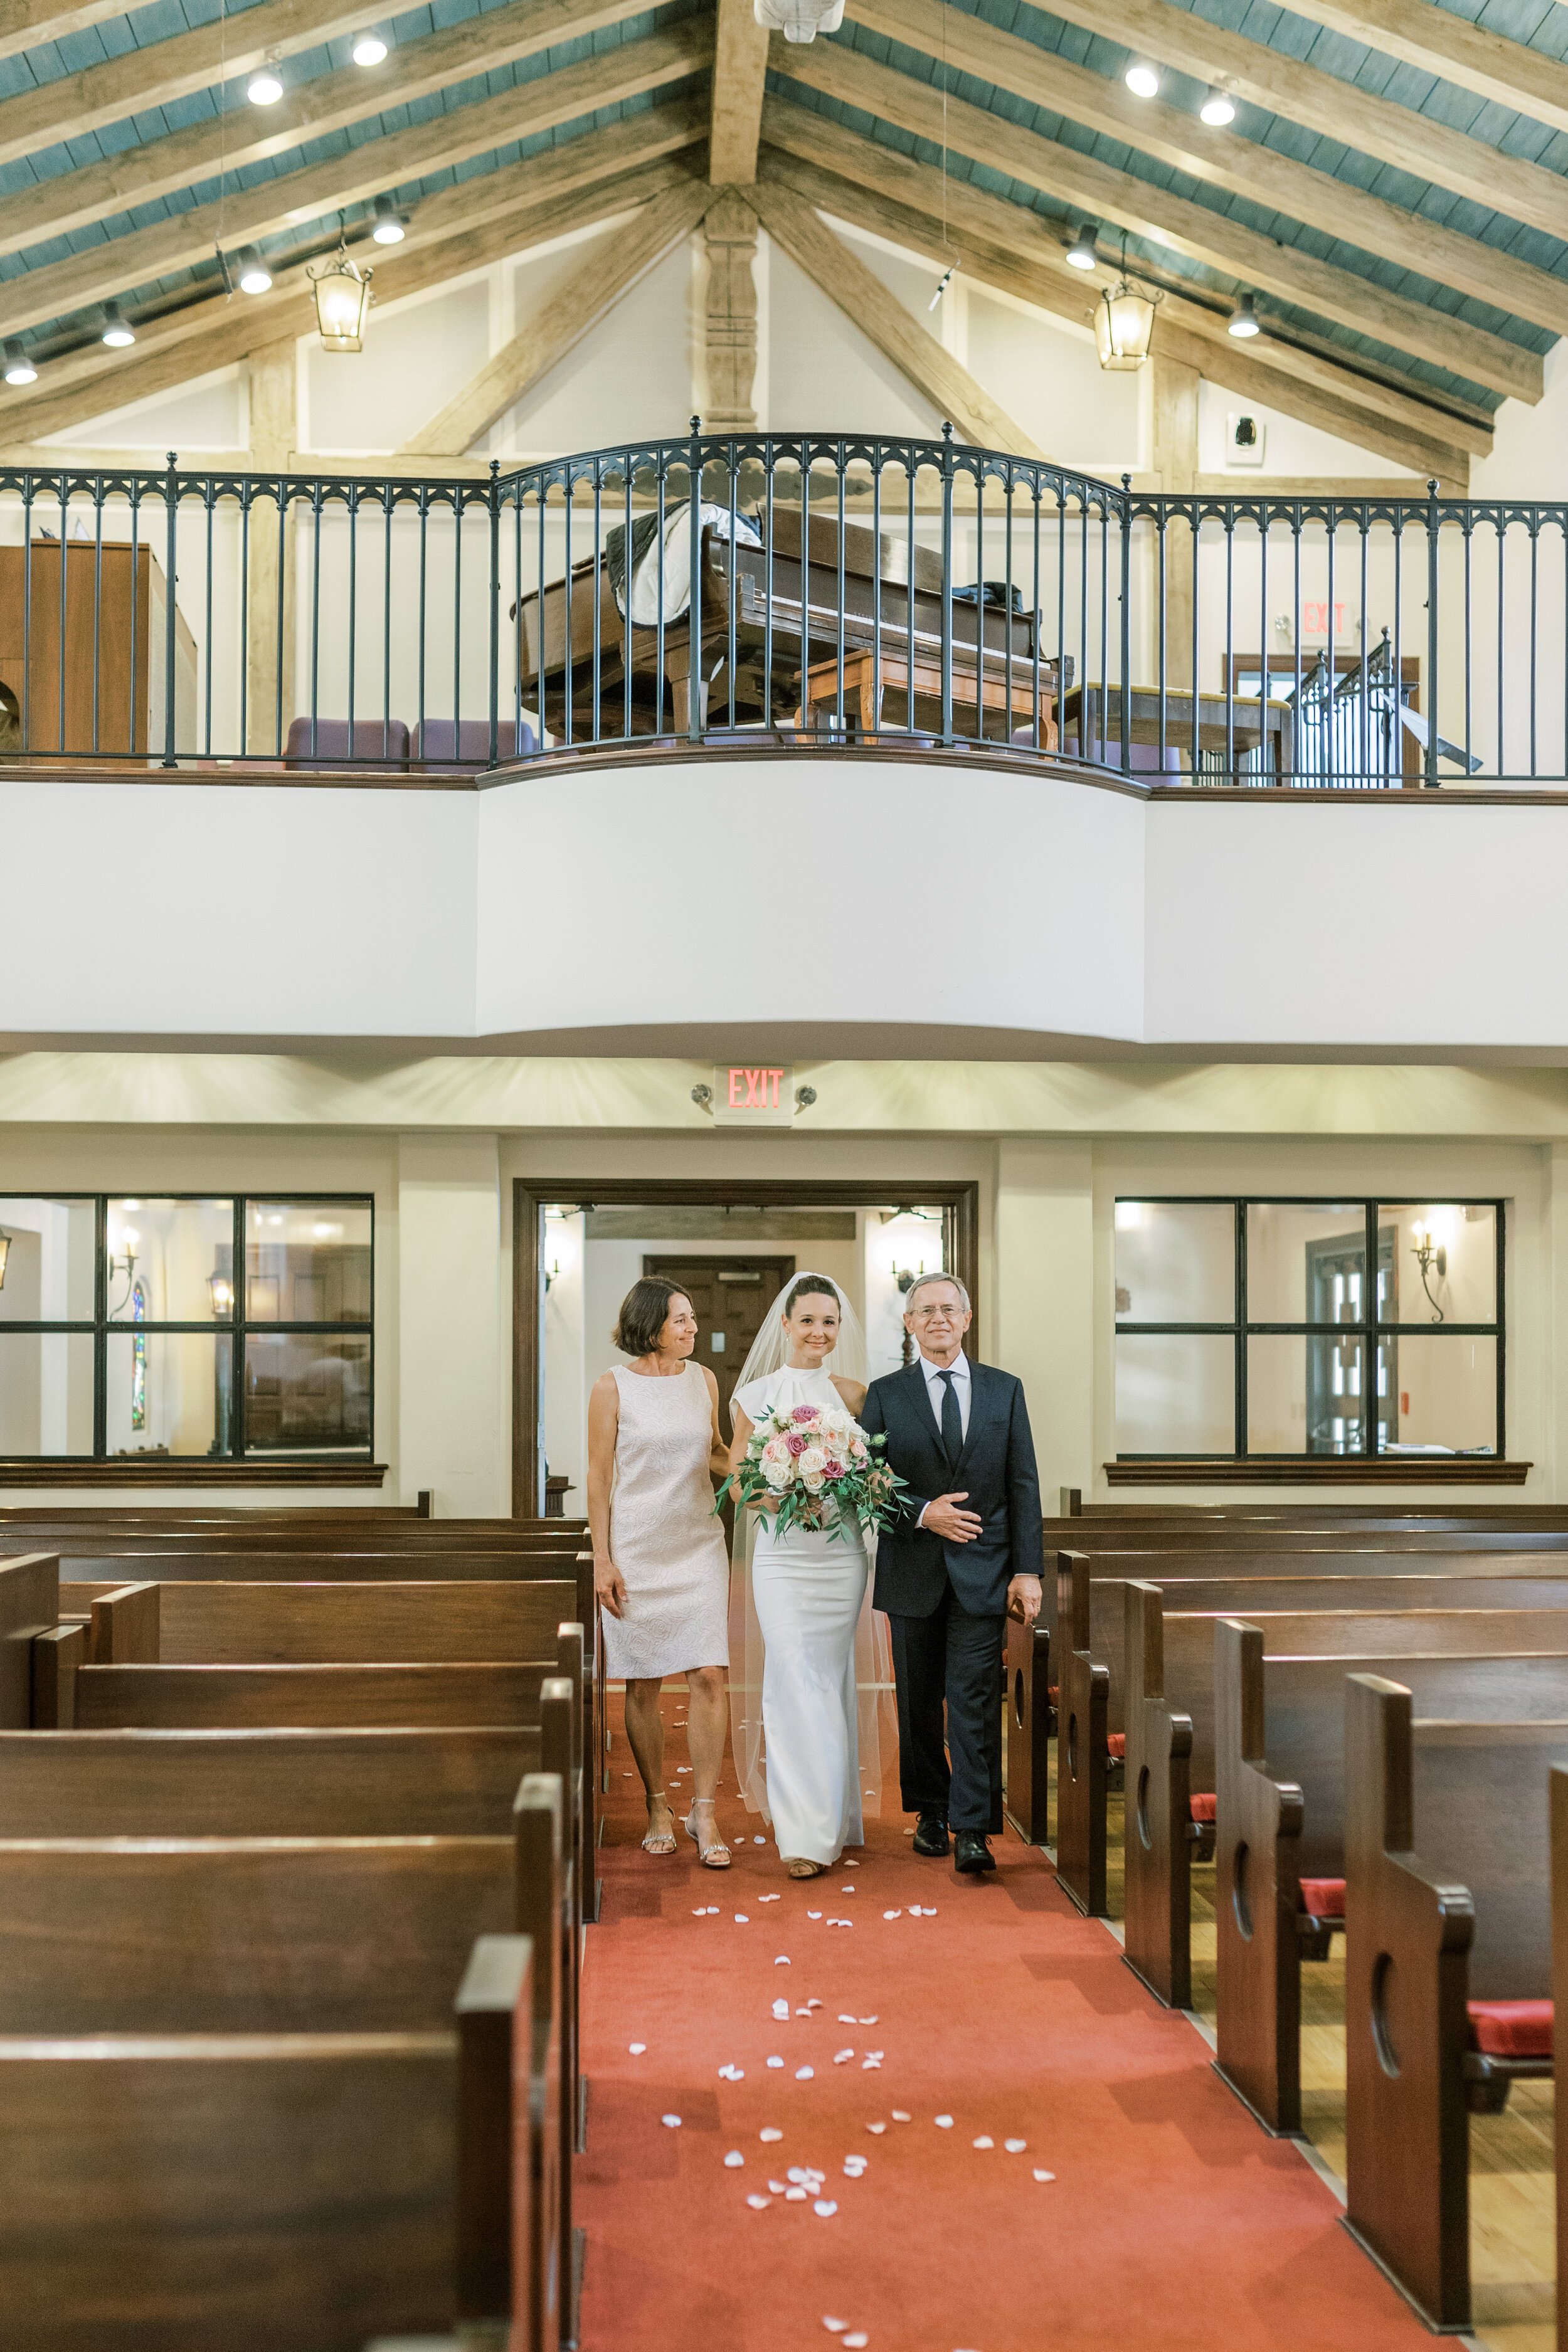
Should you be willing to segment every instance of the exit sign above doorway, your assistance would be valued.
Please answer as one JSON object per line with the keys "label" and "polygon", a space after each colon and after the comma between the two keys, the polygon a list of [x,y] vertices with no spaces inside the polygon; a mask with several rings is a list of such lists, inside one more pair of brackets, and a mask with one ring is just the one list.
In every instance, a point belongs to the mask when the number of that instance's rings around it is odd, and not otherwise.
{"label": "exit sign above doorway", "polygon": [[797,1109],[793,1066],[760,1063],[715,1066],[710,1108],[715,1124],[782,1127],[792,1125]]}

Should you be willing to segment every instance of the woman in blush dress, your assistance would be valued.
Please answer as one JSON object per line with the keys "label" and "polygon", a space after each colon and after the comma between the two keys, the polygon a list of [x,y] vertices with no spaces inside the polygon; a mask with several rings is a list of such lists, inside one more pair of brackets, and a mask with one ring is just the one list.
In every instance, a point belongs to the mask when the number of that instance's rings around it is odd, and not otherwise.
{"label": "woman in blush dress", "polygon": [[664,1785],[664,1728],[659,1702],[663,1676],[682,1675],[689,1687],[688,1728],[695,1801],[684,1824],[707,1868],[728,1868],[731,1856],[718,1833],[714,1810],[727,1723],[729,1562],[721,1526],[714,1515],[713,1486],[729,1466],[719,1425],[717,1384],[710,1370],[690,1361],[699,1327],[689,1301],[677,1285],[651,1276],[634,1284],[620,1309],[614,1344],[634,1360],[601,1375],[590,1391],[587,1501],[607,1675],[625,1681],[627,1738],[647,1794],[648,1819],[644,1849],[660,1856],[676,1851],[674,1822]]}
{"label": "woman in blush dress", "polygon": [[[846,1846],[862,1843],[864,1804],[879,1809],[879,1719],[889,1712],[892,1672],[885,1622],[869,1609],[868,1549],[858,1524],[818,1530],[791,1526],[780,1534],[752,1514],[755,1533],[749,1574],[739,1581],[763,1647],[759,1677],[751,1643],[735,1732],[736,1765],[746,1801],[771,1820],[784,1864],[791,1878],[812,1878],[833,1865]],[[849,1303],[831,1278],[806,1273],[795,1279],[771,1310],[731,1399],[734,1435],[729,1463],[737,1467],[762,1414],[814,1403],[858,1413],[864,1400],[864,1342]]]}

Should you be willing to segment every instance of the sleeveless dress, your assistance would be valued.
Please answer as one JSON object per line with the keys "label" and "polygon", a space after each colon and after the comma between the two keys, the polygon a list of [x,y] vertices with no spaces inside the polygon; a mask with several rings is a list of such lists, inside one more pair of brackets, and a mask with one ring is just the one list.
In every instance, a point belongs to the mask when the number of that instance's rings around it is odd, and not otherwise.
{"label": "sleeveless dress", "polygon": [[[753,1601],[765,1643],[762,1694],[768,1808],[781,1856],[833,1864],[845,1847],[863,1842],[855,1637],[868,1587],[868,1558],[858,1526],[843,1536],[793,1528],[778,1537],[759,1518],[752,1568]],[[807,1403],[843,1406],[827,1373],[785,1368],[738,1389],[731,1402],[755,1424],[765,1411]]]}
{"label": "sleeveless dress", "polygon": [[602,1615],[607,1674],[614,1679],[655,1677],[728,1664],[729,1562],[721,1522],[713,1514],[714,1489],[709,1472],[712,1408],[701,1370],[689,1362],[679,1376],[641,1375],[616,1366],[619,1414],[610,1515],[610,1549],[627,1588],[623,1619]]}

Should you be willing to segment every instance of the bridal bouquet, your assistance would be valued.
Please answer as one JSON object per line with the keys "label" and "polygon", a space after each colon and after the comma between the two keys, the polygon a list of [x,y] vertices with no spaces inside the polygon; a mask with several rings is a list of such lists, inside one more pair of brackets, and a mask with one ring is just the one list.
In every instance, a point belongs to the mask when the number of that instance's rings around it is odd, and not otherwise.
{"label": "bridal bouquet", "polygon": [[887,1525],[896,1515],[905,1483],[880,1456],[886,1439],[880,1434],[869,1438],[844,1406],[803,1405],[766,1412],[754,1428],[741,1465],[718,1490],[716,1511],[729,1496],[740,1506],[754,1505],[776,1534],[793,1527],[841,1534],[853,1520],[868,1530]]}

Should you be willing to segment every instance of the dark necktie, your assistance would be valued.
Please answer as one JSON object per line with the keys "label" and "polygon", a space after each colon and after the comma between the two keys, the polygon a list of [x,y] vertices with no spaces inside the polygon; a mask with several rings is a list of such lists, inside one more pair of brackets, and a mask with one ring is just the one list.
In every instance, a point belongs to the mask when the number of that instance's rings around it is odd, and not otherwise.
{"label": "dark necktie", "polygon": [[961,1409],[954,1383],[954,1375],[951,1369],[941,1369],[939,1377],[944,1385],[941,1413],[941,1432],[943,1446],[951,1465],[956,1465],[963,1448],[963,1436]]}

